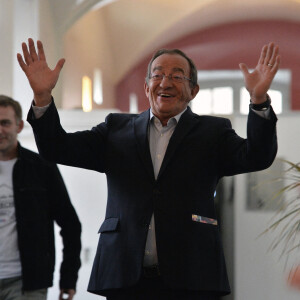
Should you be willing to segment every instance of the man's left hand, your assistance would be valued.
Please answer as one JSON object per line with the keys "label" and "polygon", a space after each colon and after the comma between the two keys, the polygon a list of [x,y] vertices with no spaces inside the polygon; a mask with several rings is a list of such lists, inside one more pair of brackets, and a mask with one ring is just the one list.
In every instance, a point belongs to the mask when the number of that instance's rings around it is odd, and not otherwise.
{"label": "man's left hand", "polygon": [[253,72],[249,74],[249,69],[243,62],[239,66],[243,74],[246,88],[250,94],[252,104],[260,104],[266,101],[266,96],[267,92],[270,87],[273,80],[278,70],[280,63],[281,58],[278,54],[279,50],[279,46],[275,46],[273,42],[263,47],[261,53],[258,63]]}
{"label": "man's left hand", "polygon": [[59,300],[72,300],[75,294],[76,293],[74,289],[61,289],[59,296]]}

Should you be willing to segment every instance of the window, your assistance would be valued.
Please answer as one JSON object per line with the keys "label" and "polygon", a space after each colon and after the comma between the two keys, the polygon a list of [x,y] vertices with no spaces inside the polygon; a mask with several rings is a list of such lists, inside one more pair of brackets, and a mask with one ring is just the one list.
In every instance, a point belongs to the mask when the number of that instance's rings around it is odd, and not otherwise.
{"label": "window", "polygon": [[92,83],[91,79],[87,76],[83,76],[82,81],[82,108],[84,112],[88,112],[92,110]]}
{"label": "window", "polygon": [[[201,115],[206,114],[229,115],[236,113],[241,114],[248,114],[249,110],[250,97],[248,91],[245,89],[243,76],[241,71],[237,70],[214,70],[210,71],[198,71],[198,81],[200,86],[200,90],[196,97],[189,103],[194,112]],[[271,88],[268,93],[272,101],[272,107],[277,115],[289,110],[291,71],[289,70],[279,70],[274,79]]]}
{"label": "window", "polygon": [[228,115],[233,113],[233,89],[230,87],[218,87],[210,89],[201,89],[195,98],[191,102],[191,106],[193,111],[198,114],[215,114]]}
{"label": "window", "polygon": [[[270,89],[268,92],[272,102],[272,106],[276,114],[281,114],[282,112],[282,93],[279,91]],[[248,114],[249,110],[249,105],[250,97],[248,91],[244,87],[240,89],[240,113],[243,114]]]}
{"label": "window", "polygon": [[93,88],[93,98],[94,102],[100,105],[103,103],[103,97],[102,80],[102,73],[100,69],[96,68],[94,71]]}
{"label": "window", "polygon": [[129,98],[129,112],[132,113],[138,113],[138,99],[136,94],[134,93],[130,93]]}

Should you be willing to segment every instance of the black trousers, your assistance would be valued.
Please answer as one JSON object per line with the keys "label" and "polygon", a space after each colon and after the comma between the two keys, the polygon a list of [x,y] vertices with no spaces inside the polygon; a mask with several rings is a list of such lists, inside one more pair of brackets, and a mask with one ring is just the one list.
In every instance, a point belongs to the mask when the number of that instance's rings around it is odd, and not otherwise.
{"label": "black trousers", "polygon": [[107,296],[107,300],[220,300],[219,296],[218,296],[213,293],[197,291],[179,290],[168,289],[164,284],[160,277],[148,278],[142,277],[138,284],[136,286],[126,289],[114,290],[108,291]]}

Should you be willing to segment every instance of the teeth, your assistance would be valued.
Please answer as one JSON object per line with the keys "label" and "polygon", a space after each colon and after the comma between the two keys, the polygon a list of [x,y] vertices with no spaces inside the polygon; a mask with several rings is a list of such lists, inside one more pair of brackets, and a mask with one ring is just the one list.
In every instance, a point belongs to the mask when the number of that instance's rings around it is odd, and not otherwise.
{"label": "teeth", "polygon": [[165,97],[171,97],[171,95],[167,94],[160,94],[160,96]]}

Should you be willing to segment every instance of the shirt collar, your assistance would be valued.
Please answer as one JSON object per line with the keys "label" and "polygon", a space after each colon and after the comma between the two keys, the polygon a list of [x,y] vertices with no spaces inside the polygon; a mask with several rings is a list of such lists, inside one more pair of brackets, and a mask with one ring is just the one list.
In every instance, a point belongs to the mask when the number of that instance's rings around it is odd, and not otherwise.
{"label": "shirt collar", "polygon": [[[168,125],[169,123],[169,121],[173,119],[176,121],[176,125],[178,123],[182,115],[187,109],[186,107],[184,110],[175,116],[173,117],[168,120]],[[154,117],[158,119],[153,113],[151,109],[150,110],[150,120],[149,118],[150,122]]]}

